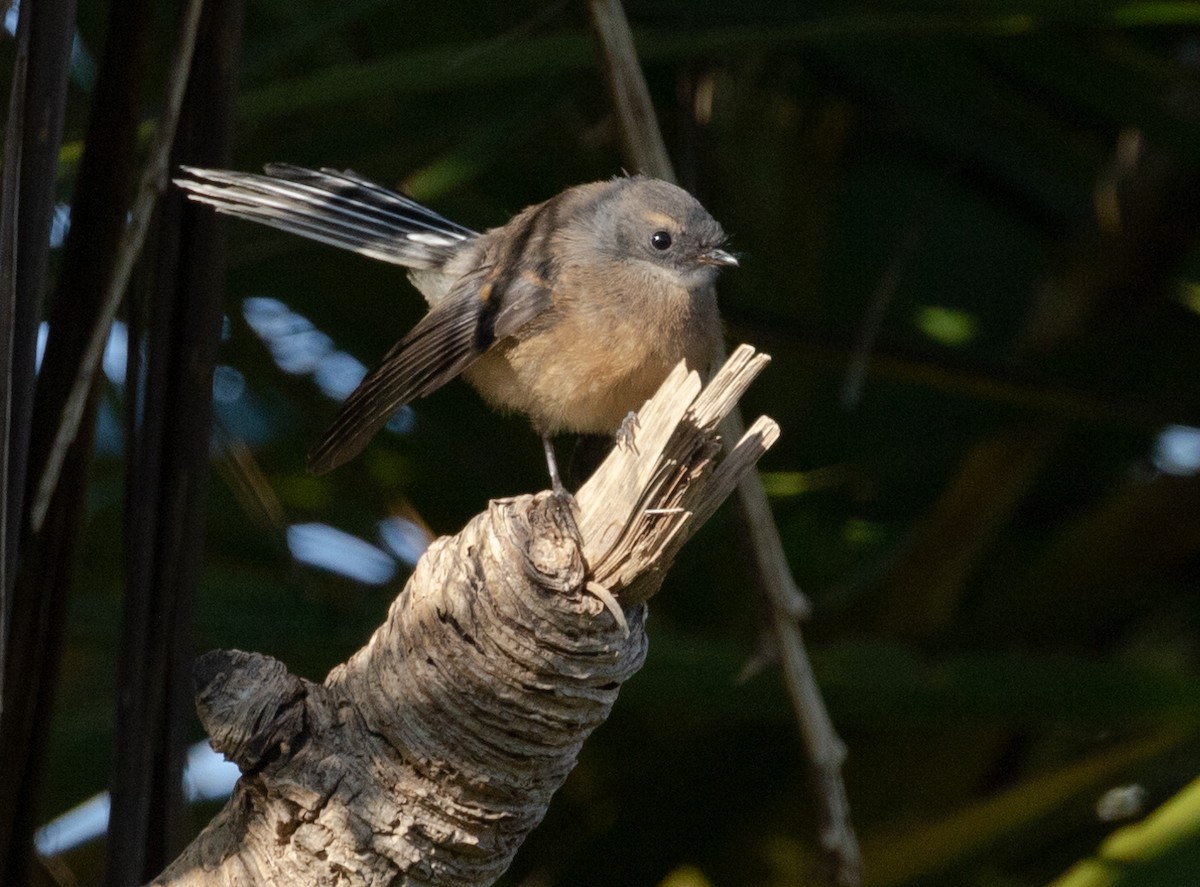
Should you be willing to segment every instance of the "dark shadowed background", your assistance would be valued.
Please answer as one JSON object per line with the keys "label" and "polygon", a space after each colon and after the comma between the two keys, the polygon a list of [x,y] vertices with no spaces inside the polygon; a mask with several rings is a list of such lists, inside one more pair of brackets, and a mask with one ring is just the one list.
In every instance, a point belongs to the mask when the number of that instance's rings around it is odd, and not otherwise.
{"label": "dark shadowed background", "polygon": [[[742,403],[746,415],[771,414],[784,434],[760,466],[794,573],[815,607],[806,629],[818,678],[850,754],[845,773],[870,885],[1044,886],[1093,853],[1114,830],[1173,800],[1173,830],[1154,819],[1124,837],[1126,866],[1074,870],[1062,887],[1200,883],[1200,801],[1177,795],[1200,773],[1200,112],[1200,7],[1193,3],[703,2],[632,0],[626,7],[677,174],[731,234],[742,267],[723,275],[719,290],[728,343],[749,342],[775,359]],[[424,311],[401,270],[247,223],[230,222],[224,325],[214,385],[216,427],[194,647],[261,650],[315,681],[364,642],[399,589],[428,536],[454,532],[491,499],[546,487],[541,449],[524,420],[494,416],[461,381],[404,411],[358,460],[324,478],[306,476],[303,457],[355,381]],[[570,185],[621,173],[619,138],[586,9],[580,3],[247,0],[231,164],[247,171],[272,161],[351,169],[407,191],[459,222],[482,230]],[[723,887],[819,883],[812,796],[791,710],[775,669],[761,663],[762,602],[728,509],[684,549],[650,613],[650,654],[502,883],[511,887]],[[37,817],[45,823],[108,786],[113,760],[120,610],[125,328],[120,319],[109,341],[67,642]],[[82,3],[59,170],[65,222],[109,5]],[[154,34],[140,113],[149,124],[158,114],[178,17],[167,7],[152,10]],[[50,866],[64,883],[94,883],[103,867],[100,840],[69,850]],[[217,809],[210,801],[189,808],[195,830]],[[0,70],[11,71],[12,38],[4,38]]]}

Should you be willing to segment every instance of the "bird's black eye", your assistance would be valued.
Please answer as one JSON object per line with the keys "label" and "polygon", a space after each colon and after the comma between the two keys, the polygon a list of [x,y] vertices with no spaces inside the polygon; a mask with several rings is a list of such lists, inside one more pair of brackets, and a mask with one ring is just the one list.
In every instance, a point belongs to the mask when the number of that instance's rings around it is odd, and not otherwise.
{"label": "bird's black eye", "polygon": [[666,231],[660,230],[651,235],[650,241],[652,246],[656,249],[662,251],[669,249],[672,244],[672,236]]}

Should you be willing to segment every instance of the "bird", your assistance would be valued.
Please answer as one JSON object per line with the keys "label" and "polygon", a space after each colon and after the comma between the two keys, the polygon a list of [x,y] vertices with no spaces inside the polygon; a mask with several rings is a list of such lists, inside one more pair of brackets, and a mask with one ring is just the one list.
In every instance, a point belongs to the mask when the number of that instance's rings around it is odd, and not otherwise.
{"label": "bird", "polygon": [[630,435],[631,418],[679,361],[703,373],[722,335],[715,290],[719,270],[739,264],[720,225],[689,192],[671,183],[640,175],[625,175],[571,187],[516,214],[505,224],[480,233],[450,220],[405,195],[351,172],[275,163],[260,174],[185,166],[176,182],[190,198],[225,214],[264,224],[408,269],[408,277],[430,306],[423,318],[396,343],[344,402],[330,427],[309,454],[308,469],[316,475],[329,471],[355,457],[398,409],[461,375],[498,411],[524,414],[541,437],[554,493],[565,494],[551,439],[555,434]]}

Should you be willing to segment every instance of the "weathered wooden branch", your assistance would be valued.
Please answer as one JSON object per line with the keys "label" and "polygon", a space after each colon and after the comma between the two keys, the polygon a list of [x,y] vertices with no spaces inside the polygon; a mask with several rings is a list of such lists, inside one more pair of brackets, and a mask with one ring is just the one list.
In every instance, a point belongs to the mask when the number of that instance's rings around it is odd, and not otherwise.
{"label": "weathered wooden branch", "polygon": [[219,650],[200,657],[195,670],[200,717],[216,748],[239,765],[243,774],[228,804],[154,884],[168,885],[338,884],[349,885],[489,885],[502,873],[568,774],[587,735],[607,717],[622,683],[640,667],[646,655],[645,602],[657,589],[676,551],[721,503],[779,434],[774,421],[761,417],[718,463],[717,424],[769,359],[742,345],[704,389],[698,376],[679,367],[640,412],[631,440],[618,445],[577,496],[578,510],[572,521],[563,502],[547,493],[492,502],[457,535],[434,542],[370,642],[319,684],[291,675],[281,663],[261,655]]}

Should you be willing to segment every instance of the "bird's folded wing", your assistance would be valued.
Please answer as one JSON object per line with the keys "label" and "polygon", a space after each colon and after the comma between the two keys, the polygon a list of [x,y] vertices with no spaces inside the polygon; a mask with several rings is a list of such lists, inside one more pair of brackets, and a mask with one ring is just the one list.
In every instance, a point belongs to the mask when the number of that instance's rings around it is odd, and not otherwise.
{"label": "bird's folded wing", "polygon": [[431,393],[458,375],[485,350],[491,339],[480,339],[481,303],[478,297],[478,276],[473,274],[436,306],[398,343],[387,353],[379,366],[367,375],[346,400],[326,434],[309,455],[308,468],[314,475],[327,472],[357,455],[398,409],[414,399]]}

